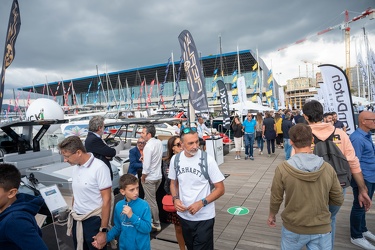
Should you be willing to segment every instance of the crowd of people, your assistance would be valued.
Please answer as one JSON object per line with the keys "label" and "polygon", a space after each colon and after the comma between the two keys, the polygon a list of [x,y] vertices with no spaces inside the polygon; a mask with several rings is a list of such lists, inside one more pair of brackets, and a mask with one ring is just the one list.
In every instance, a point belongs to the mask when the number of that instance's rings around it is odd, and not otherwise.
{"label": "crowd of people", "polygon": [[[214,158],[204,151],[203,134],[207,129],[202,118],[198,119],[197,126],[175,128],[180,132],[168,139],[167,151],[163,153],[163,145],[156,137],[156,131],[153,125],[145,125],[135,147],[129,151],[130,163],[128,173],[121,176],[119,184],[120,192],[124,197],[115,206],[112,188],[112,174],[110,161],[116,152],[101,139],[104,129],[104,119],[100,116],[92,118],[89,124],[89,133],[84,145],[79,137],[71,136],[59,143],[58,148],[64,160],[72,166],[72,181],[73,199],[67,225],[67,234],[71,235],[75,249],[107,249],[107,244],[116,245],[116,238],[120,249],[150,249],[150,231],[161,230],[156,194],[164,174],[165,183],[163,188],[167,194],[171,195],[175,212],[168,212],[167,221],[173,224],[179,249],[214,249],[215,201],[225,193],[224,178]],[[349,165],[351,178],[350,184],[353,191],[353,203],[350,216],[350,237],[353,244],[364,249],[374,249],[375,235],[370,232],[366,223],[366,212],[370,209],[375,188],[375,148],[371,136],[371,130],[375,130],[375,113],[364,110],[358,116],[358,128],[349,137],[346,133],[345,124],[338,119],[337,112],[323,113],[323,105],[317,101],[310,101],[305,104],[301,110],[291,110],[287,109],[256,114],[248,113],[243,121],[238,115],[234,117],[231,126],[234,135],[235,159],[240,161],[243,144],[245,148],[244,159],[256,160],[254,152],[262,156],[265,142],[268,158],[275,154],[276,147],[285,150],[285,161],[276,167],[272,183],[269,215],[266,223],[271,227],[276,227],[276,216],[282,203],[286,202],[282,214],[281,249],[333,249],[336,229],[336,217],[344,200],[347,186],[343,186],[338,179],[335,167],[313,152],[316,140],[322,141],[333,140]],[[6,226],[12,234],[21,233],[20,229],[13,227],[11,221],[17,221],[33,232],[24,237],[25,241],[19,241],[8,232],[0,237],[0,249],[46,249],[46,245],[41,239],[41,232],[33,217],[44,202],[41,198],[17,193],[20,183],[20,172],[12,165],[3,163],[0,167],[0,228]],[[144,199],[140,198],[140,186],[144,191]],[[31,207],[27,212],[18,208]],[[114,226],[110,225],[113,217]],[[26,244],[34,242],[32,246]]]}
{"label": "crowd of people", "polygon": [[[71,236],[74,249],[108,249],[107,244],[116,247],[118,238],[118,249],[151,249],[149,232],[161,230],[156,194],[164,173],[165,183],[164,188],[167,194],[172,195],[176,212],[169,212],[167,220],[175,225],[176,238],[180,249],[213,249],[214,241],[213,233],[215,213],[214,201],[223,195],[225,191],[223,182],[224,177],[213,157],[201,150],[202,144],[199,135],[206,129],[202,119],[198,119],[199,127],[183,127],[180,135],[172,136],[168,141],[166,154],[163,158],[163,143],[155,137],[156,131],[154,125],[145,125],[135,147],[129,151],[130,165],[127,173],[119,178],[119,191],[124,198],[114,204],[112,185],[113,176],[110,162],[117,152],[101,139],[104,132],[104,117],[96,116],[89,121],[89,133],[84,144],[79,136],[69,136],[58,144],[58,149],[63,159],[72,166],[72,184],[73,198],[67,224],[67,234]],[[20,172],[15,166],[3,163],[0,167],[0,229],[3,233],[0,238],[0,249],[47,249],[34,216],[43,204],[43,198],[25,194],[17,194],[21,179]],[[140,198],[140,185],[144,191],[144,199]],[[112,217],[114,225],[111,225]]]}

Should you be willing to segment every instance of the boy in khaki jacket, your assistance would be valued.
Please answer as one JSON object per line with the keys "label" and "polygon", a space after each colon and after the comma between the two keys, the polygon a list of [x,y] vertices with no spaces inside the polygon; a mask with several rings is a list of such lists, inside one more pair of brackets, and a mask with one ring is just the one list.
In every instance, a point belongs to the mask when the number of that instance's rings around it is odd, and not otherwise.
{"label": "boy in khaki jacket", "polygon": [[295,154],[289,160],[285,161],[276,168],[271,190],[270,211],[267,222],[270,227],[276,227],[276,215],[278,212],[285,193],[285,210],[280,214],[283,221],[281,243],[281,249],[300,249],[304,246],[316,249],[332,249],[331,234],[331,220],[328,205],[332,205],[341,206],[344,200],[341,187],[334,169],[320,157],[312,154],[311,147],[313,137],[311,128],[307,125],[301,123],[292,127],[289,132],[291,144],[295,150]]}

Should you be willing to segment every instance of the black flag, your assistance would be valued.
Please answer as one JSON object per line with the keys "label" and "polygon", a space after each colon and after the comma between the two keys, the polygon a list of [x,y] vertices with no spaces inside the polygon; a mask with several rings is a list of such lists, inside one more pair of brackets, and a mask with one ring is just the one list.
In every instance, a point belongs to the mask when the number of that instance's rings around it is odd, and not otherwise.
{"label": "black flag", "polygon": [[178,37],[180,44],[182,55],[184,62],[184,67],[186,74],[187,85],[189,92],[191,103],[194,109],[198,111],[206,111],[208,108],[208,103],[206,93],[205,80],[203,75],[203,71],[200,63],[199,58],[195,44],[192,36],[189,31],[185,30],[180,33]]}
{"label": "black flag", "polygon": [[224,83],[222,80],[218,80],[217,83],[219,89],[220,101],[222,106],[223,120],[223,127],[229,130],[231,121],[230,120],[230,115],[228,98],[227,91]]}
{"label": "black flag", "polygon": [[21,23],[19,8],[18,0],[14,0],[11,9],[6,37],[6,38],[3,63],[1,73],[1,79],[0,102],[0,112],[2,106],[4,89],[5,73],[5,71],[10,65],[13,61],[15,56],[15,43],[20,29]]}

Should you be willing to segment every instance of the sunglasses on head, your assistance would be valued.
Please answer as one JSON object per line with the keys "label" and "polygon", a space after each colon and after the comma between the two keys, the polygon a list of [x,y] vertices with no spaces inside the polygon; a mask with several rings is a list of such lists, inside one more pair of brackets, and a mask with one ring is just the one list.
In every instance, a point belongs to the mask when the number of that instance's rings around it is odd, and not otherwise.
{"label": "sunglasses on head", "polygon": [[182,131],[182,134],[187,134],[193,132],[197,132],[197,128],[195,127],[186,127],[188,128],[184,128]]}

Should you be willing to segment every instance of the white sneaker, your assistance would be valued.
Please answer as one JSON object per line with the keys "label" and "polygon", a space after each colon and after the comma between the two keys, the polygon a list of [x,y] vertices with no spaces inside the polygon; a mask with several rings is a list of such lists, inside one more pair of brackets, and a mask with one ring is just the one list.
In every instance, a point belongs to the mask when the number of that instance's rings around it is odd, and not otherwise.
{"label": "white sneaker", "polygon": [[235,157],[235,160],[238,160],[239,158],[237,154]]}
{"label": "white sneaker", "polygon": [[367,231],[363,233],[363,237],[365,237],[367,239],[375,242],[375,235],[369,231]]}
{"label": "white sneaker", "polygon": [[355,239],[351,238],[351,243],[364,249],[373,250],[375,250],[375,246],[374,246],[368,241],[364,238],[359,238]]}
{"label": "white sneaker", "polygon": [[151,225],[152,229],[153,229],[159,232],[160,230],[161,232],[161,227],[160,223],[151,223]]}

